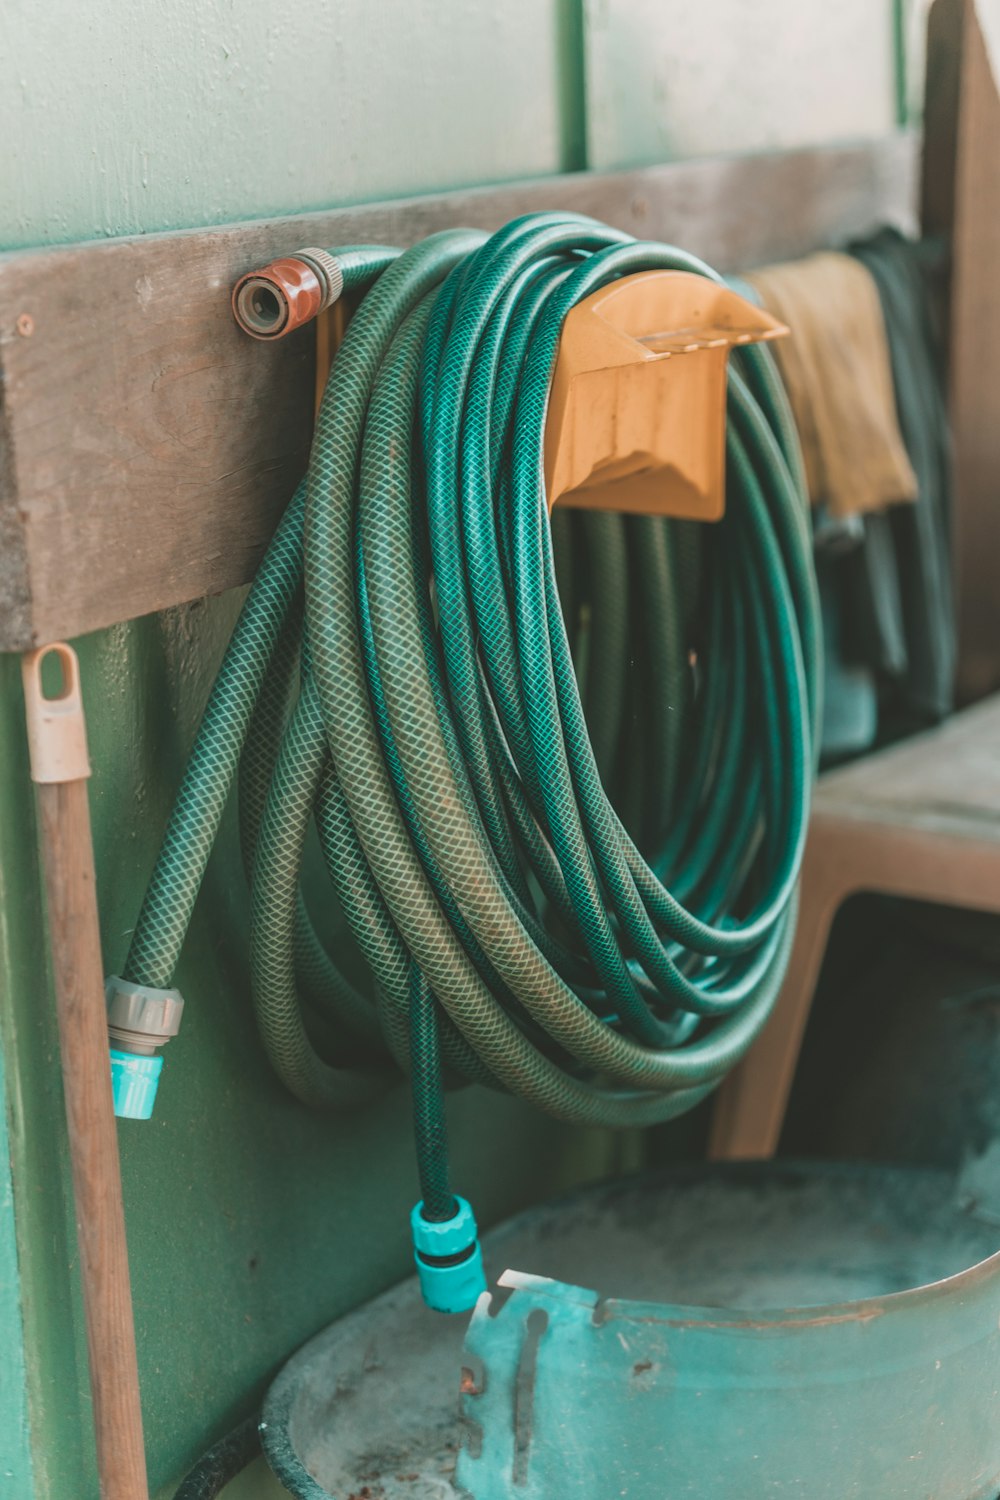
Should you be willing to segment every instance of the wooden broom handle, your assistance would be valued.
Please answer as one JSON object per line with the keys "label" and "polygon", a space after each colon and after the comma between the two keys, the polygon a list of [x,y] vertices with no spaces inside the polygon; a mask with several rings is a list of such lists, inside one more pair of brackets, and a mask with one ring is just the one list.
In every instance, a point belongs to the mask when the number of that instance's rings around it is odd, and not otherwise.
{"label": "wooden broom handle", "polygon": [[[60,643],[25,655],[23,669],[32,776],[37,788],[52,967],[57,1008],[89,1362],[101,1500],[149,1500],[116,1124],[113,1110],[103,975],[87,783],[90,774],[77,658],[71,647]],[[58,698],[45,699],[41,683],[41,662],[49,653],[59,656],[64,686]]]}

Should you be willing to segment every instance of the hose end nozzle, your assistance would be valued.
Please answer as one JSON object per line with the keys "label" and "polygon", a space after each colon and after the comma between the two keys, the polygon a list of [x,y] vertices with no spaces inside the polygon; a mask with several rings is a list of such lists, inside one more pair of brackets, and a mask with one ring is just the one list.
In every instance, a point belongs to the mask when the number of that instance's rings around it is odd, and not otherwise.
{"label": "hose end nozzle", "polygon": [[336,258],[323,249],[310,248],[295,252],[294,256],[277,259],[261,269],[246,273],[235,285],[232,295],[233,316],[242,330],[256,339],[267,341],[280,338],[311,321],[338,299],[343,289],[343,272]]}
{"label": "hose end nozzle", "polygon": [[139,1056],[114,1048],[110,1049],[113,1103],[115,1116],[126,1119],[147,1120],[152,1117],[163,1060],[160,1056]]}
{"label": "hose end nozzle", "polygon": [[119,1118],[147,1119],[151,1117],[163,1064],[159,1051],[179,1030],[184,1003],[179,991],[159,989],[134,983],[111,975],[106,982],[106,995],[114,1111]]}
{"label": "hose end nozzle", "polygon": [[433,1310],[448,1313],[470,1312],[487,1285],[476,1221],[471,1207],[465,1199],[456,1196],[454,1215],[446,1221],[431,1221],[424,1218],[422,1201],[415,1206],[410,1217],[418,1276],[424,1303]]}

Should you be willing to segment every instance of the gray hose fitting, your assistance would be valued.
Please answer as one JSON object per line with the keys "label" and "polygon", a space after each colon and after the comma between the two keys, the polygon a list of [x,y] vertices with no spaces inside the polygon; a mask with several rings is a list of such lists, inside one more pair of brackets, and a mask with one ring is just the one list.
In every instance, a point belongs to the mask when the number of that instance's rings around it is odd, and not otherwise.
{"label": "gray hose fitting", "polygon": [[320,311],[324,311],[339,299],[343,291],[344,281],[343,271],[336,257],[326,250],[319,248],[309,247],[296,252],[296,258],[305,262],[315,273],[322,289],[322,298]]}
{"label": "gray hose fitting", "polygon": [[115,1113],[122,1118],[147,1119],[151,1116],[162,1065],[158,1050],[179,1032],[184,1002],[177,989],[165,990],[137,984],[111,975],[106,982],[106,999],[109,1037],[111,1042],[111,1071]]}

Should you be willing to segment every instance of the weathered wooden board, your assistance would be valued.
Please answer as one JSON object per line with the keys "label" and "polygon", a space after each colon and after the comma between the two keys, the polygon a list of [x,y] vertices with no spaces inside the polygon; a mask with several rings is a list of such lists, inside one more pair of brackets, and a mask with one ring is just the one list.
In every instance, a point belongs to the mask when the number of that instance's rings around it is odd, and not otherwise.
{"label": "weathered wooden board", "polygon": [[958,632],[958,696],[966,702],[1000,688],[1000,600],[996,579],[1000,539],[1000,236],[1000,29],[996,8],[973,0],[938,0],[932,11],[928,40],[928,80],[923,220],[928,231],[950,239],[952,252],[949,315],[950,412],[953,438],[953,536]]}
{"label": "weathered wooden board", "polygon": [[153,611],[247,582],[305,463],[311,423],[312,330],[273,345],[256,344],[237,331],[230,314],[229,289],[240,272],[302,246],[375,242],[408,244],[435,230],[461,224],[492,229],[522,211],[557,208],[588,213],[642,236],[673,240],[724,269],[734,269],[840,242],[881,222],[912,223],[916,172],[915,139],[902,134],[871,144],[675,164],[617,174],[582,174],[214,229],[112,241],[0,257],[0,649],[19,650]]}

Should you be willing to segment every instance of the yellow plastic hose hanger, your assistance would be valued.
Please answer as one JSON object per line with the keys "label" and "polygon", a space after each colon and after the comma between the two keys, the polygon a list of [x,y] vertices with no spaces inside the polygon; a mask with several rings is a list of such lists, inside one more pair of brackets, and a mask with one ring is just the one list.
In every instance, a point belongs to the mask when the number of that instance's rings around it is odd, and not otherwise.
{"label": "yellow plastic hose hanger", "polygon": [[678,271],[651,271],[629,276],[589,296],[569,313],[563,327],[550,398],[545,437],[545,478],[549,509],[556,505],[711,521],[722,519],[725,507],[725,445],[727,364],[730,349],[787,335],[787,327],[728,288],[698,274]]}
{"label": "yellow plastic hose hanger", "polygon": [[[564,321],[550,397],[545,436],[545,478],[549,509],[556,505],[711,521],[722,519],[725,508],[726,365],[732,348],[786,336],[789,328],[724,285],[693,272],[662,270],[633,274],[599,290],[573,308]],[[344,279],[332,255],[309,249],[243,276],[233,290],[233,314],[241,327],[257,339],[278,339],[318,317],[316,379],[317,409],[347,316],[339,295]],[[318,280],[318,257],[327,268],[325,281]]]}

